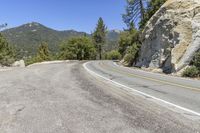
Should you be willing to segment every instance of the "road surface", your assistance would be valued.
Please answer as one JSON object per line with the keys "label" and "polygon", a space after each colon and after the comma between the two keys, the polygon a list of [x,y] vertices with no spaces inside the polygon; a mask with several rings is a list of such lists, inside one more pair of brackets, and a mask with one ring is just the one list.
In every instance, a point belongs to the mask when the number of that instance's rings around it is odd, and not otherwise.
{"label": "road surface", "polygon": [[176,106],[177,105],[186,109],[191,110],[191,112],[200,116],[200,81],[198,80],[184,79],[184,78],[168,76],[167,75],[159,74],[133,69],[122,67],[119,66],[115,63],[111,61],[94,61],[96,62],[91,62],[87,63],[86,68],[99,75],[123,85],[130,87],[130,88],[141,92],[147,94],[147,96],[159,98],[160,99],[171,103]]}
{"label": "road surface", "polygon": [[[102,78],[95,75],[94,73],[99,74],[103,77],[107,77],[112,80],[125,84],[136,89],[140,89],[146,93],[157,96],[166,100],[173,100],[180,105],[188,108],[197,112],[199,111],[198,104],[199,99],[198,82],[186,80],[183,85],[188,85],[186,88],[158,83],[153,83],[156,81],[144,79],[139,77],[131,77],[132,73],[142,74],[142,76],[150,76],[154,77],[156,75],[134,70],[132,70],[114,65],[111,61],[105,61],[89,62],[83,66],[84,62],[70,61],[71,62],[35,65],[25,68],[20,68],[9,71],[0,72],[0,133],[135,133],[161,132],[190,133],[196,133],[200,131],[200,118],[190,112],[179,113],[176,108],[164,104],[159,101],[151,100],[151,98],[139,95],[119,86],[116,86],[108,80]],[[183,97],[185,98],[184,102],[180,102]],[[166,79],[164,76],[157,76],[161,78]],[[170,94],[166,93],[167,89],[169,89]],[[175,91],[170,90],[178,88]],[[189,82],[193,82],[192,86]]]}

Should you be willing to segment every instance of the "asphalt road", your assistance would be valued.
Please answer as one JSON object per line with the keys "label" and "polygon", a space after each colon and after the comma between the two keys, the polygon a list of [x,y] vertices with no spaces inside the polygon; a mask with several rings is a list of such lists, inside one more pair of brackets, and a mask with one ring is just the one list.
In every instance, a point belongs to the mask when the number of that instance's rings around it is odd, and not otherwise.
{"label": "asphalt road", "polygon": [[[195,115],[196,114],[200,116],[200,81],[198,80],[194,80],[177,77],[170,76],[148,72],[143,71],[136,69],[132,69],[124,67],[117,66],[115,62],[109,61],[93,61],[95,62],[90,62],[86,64],[87,68],[96,73],[106,78],[126,86],[130,87],[130,88],[160,99],[170,103],[176,106],[176,105],[186,109],[191,110],[188,112]],[[186,113],[188,113],[187,110]]]}
{"label": "asphalt road", "polygon": [[[192,117],[189,117],[185,114],[179,113],[167,106],[150,98],[135,94],[127,90],[122,87],[116,86],[108,80],[99,77],[89,73],[83,66],[83,62],[73,61],[62,63],[36,65],[26,68],[21,68],[8,71],[0,72],[0,133],[133,133],[160,132],[169,133],[173,132],[178,133],[196,133],[200,131],[200,121],[199,117],[188,113]],[[130,85],[136,89],[146,89],[152,94],[158,94],[159,97],[164,98],[169,94],[163,93],[168,88],[170,90],[175,87],[172,85],[161,85],[152,81],[147,81],[138,77],[133,78],[129,73],[144,73],[140,71],[131,70],[119,67],[108,61],[101,62],[89,62],[86,66],[92,71],[101,75],[125,84]],[[182,88],[176,91],[180,93],[179,95],[174,91],[174,97],[178,96],[182,96],[186,97],[185,103],[190,102],[191,104],[190,109],[198,110],[199,91],[195,84],[200,84],[194,80],[192,85],[188,84],[190,81],[183,83],[191,86],[188,88]],[[150,74],[145,72],[143,76],[147,76]],[[124,72],[116,72],[119,70]],[[180,94],[184,92],[187,94]]]}

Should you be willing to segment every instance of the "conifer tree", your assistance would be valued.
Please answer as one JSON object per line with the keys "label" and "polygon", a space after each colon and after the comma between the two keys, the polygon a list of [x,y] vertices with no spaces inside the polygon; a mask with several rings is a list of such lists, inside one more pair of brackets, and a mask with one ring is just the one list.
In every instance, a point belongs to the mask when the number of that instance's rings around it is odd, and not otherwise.
{"label": "conifer tree", "polygon": [[127,11],[122,16],[124,22],[130,30],[131,25],[133,25],[133,22],[136,26],[138,25],[140,29],[143,29],[146,24],[148,21],[155,13],[166,1],[167,0],[125,0],[127,1],[127,5],[125,10]]}
{"label": "conifer tree", "polygon": [[106,27],[102,18],[100,17],[98,21],[98,23],[95,30],[93,34],[93,40],[95,44],[97,53],[98,53],[100,61],[102,58],[102,50],[104,43],[105,45],[106,39],[107,27]]}
{"label": "conifer tree", "polygon": [[38,49],[38,51],[37,56],[38,60],[42,61],[46,61],[50,60],[50,52],[48,46],[49,45],[45,42],[42,42]]}
{"label": "conifer tree", "polygon": [[145,17],[145,5],[144,7],[145,0],[127,0],[126,13],[122,15],[124,23],[126,24],[129,29],[133,23],[134,23],[140,19],[142,21]]}
{"label": "conifer tree", "polygon": [[13,48],[8,44],[7,40],[3,37],[1,33],[0,34],[0,65],[4,66],[8,66],[12,64],[14,61],[15,53]]}

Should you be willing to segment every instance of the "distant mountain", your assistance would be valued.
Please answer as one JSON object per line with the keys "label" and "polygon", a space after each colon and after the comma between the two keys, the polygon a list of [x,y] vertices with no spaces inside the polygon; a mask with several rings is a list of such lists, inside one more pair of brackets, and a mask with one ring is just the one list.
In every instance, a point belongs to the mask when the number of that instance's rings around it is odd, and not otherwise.
{"label": "distant mountain", "polygon": [[119,36],[119,35],[121,31],[117,30],[110,30],[109,32],[108,30],[107,36],[107,40],[114,41],[118,40]]}
{"label": "distant mountain", "polygon": [[119,36],[121,31],[117,30],[112,30],[108,31],[106,38],[107,40],[107,42],[104,47],[104,51],[109,51],[114,50],[118,48],[118,44]]}
{"label": "distant mountain", "polygon": [[[73,30],[58,31],[47,27],[41,24],[36,22],[32,22],[32,23],[25,24],[18,27],[13,28],[2,31],[2,33],[7,39],[11,45],[14,45],[21,57],[23,56],[27,56],[35,54],[37,50],[39,44],[44,41],[48,43],[49,47],[52,52],[56,52],[59,50],[59,46],[62,41],[68,39],[72,37],[85,36],[83,35],[91,36],[91,35],[84,32],[80,32]],[[107,37],[108,42],[105,46],[105,51],[109,50],[117,46],[115,46],[119,36],[119,32],[115,30],[113,30],[108,32]],[[112,45],[114,46],[109,46]]]}
{"label": "distant mountain", "polygon": [[82,32],[78,32],[73,30],[59,31],[54,30],[43,25],[35,22],[31,23],[25,24],[24,25],[14,28],[9,29],[2,32],[5,37],[6,37],[10,44],[14,45],[15,47],[26,55],[31,55],[35,53],[37,49],[39,44],[44,41],[47,42],[51,51],[58,51],[58,47],[61,42],[66,39],[71,38],[69,37],[82,36],[86,34],[87,33]]}

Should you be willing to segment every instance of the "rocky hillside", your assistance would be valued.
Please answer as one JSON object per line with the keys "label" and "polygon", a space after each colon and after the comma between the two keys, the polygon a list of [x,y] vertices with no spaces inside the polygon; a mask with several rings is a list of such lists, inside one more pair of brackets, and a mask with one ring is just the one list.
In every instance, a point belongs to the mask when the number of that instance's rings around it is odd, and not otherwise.
{"label": "rocky hillside", "polygon": [[[90,36],[92,36],[91,35],[84,32],[79,32],[72,30],[60,31],[54,30],[43,25],[39,23],[33,22],[31,23],[25,24],[21,26],[9,29],[2,32],[5,37],[6,37],[10,44],[14,45],[20,55],[20,57],[32,55],[36,52],[37,49],[39,44],[44,41],[48,43],[49,47],[52,52],[57,52],[59,48],[59,46],[62,41],[72,37],[76,37],[85,35]],[[118,40],[119,34],[117,31],[113,30],[108,32],[107,39],[108,43],[105,46],[105,50],[109,50],[114,48],[118,46],[117,45],[116,41]]]}
{"label": "rocky hillside", "polygon": [[143,33],[142,47],[140,52],[140,56],[136,64],[137,66],[142,67],[146,67],[154,69],[158,68],[163,70],[163,72],[167,73],[176,72],[184,68],[190,63],[193,58],[195,53],[200,49],[200,0],[168,0],[150,20],[144,30]]}

